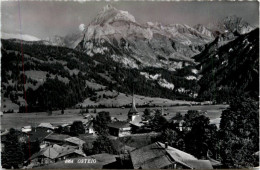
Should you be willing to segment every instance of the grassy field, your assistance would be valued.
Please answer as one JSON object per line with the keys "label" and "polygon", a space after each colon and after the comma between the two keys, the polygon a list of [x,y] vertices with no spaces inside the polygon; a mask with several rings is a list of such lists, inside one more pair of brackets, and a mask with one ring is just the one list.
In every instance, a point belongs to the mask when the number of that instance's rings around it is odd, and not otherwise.
{"label": "grassy field", "polygon": [[[1,130],[11,128],[17,128],[17,129],[27,125],[37,126],[41,123],[46,122],[53,123],[51,124],[58,125],[67,123],[71,123],[76,120],[84,120],[82,115],[79,114],[80,110],[81,109],[67,109],[69,110],[65,110],[65,114],[61,116],[61,111],[53,111],[53,113],[50,117],[46,112],[32,113],[20,113],[4,114],[1,118]],[[217,125],[223,109],[224,109],[228,106],[226,105],[206,105],[202,106],[182,106],[168,107],[164,107],[164,113],[170,113],[166,116],[167,120],[174,116],[178,112],[182,112],[180,113],[184,114],[189,110],[196,110],[207,111],[206,117],[207,116],[210,118],[213,123],[214,121]],[[123,109],[121,108],[106,108],[104,109],[97,109],[97,112],[102,111],[108,111],[112,117],[116,117],[120,120],[126,120],[127,118],[127,114],[129,110],[128,108]],[[143,112],[145,108],[137,108],[139,112]],[[93,109],[89,109],[90,113],[91,111],[94,116]],[[156,108],[150,108],[153,109],[162,109],[158,107]]]}
{"label": "grassy field", "polygon": [[[132,95],[128,95],[123,93],[119,93],[115,91],[103,90],[102,91],[98,91],[96,97],[98,98],[94,101],[90,100],[90,98],[85,99],[82,103],[77,104],[77,106],[83,106],[81,107],[103,105],[107,107],[113,107],[111,106],[119,107],[127,105],[131,105],[132,101]],[[190,101],[176,100],[172,100],[164,98],[154,97],[150,97],[138,95],[134,95],[136,104],[138,106],[144,105],[155,106],[167,106],[169,107],[175,105],[187,105],[199,103],[197,102]],[[89,87],[93,88],[94,86],[97,88],[103,88],[105,87],[97,84],[90,84],[90,82],[87,82]],[[105,95],[107,97],[102,97]]]}

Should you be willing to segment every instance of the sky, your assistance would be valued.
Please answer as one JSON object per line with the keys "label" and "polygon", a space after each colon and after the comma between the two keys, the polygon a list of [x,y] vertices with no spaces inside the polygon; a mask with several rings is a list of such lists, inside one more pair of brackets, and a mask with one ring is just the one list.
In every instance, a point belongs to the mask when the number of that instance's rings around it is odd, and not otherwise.
{"label": "sky", "polygon": [[82,24],[88,25],[95,16],[108,4],[113,6],[118,9],[127,11],[135,17],[136,21],[140,23],[153,22],[158,22],[164,24],[174,24],[172,23],[186,24],[192,26],[198,24],[202,24],[206,25],[212,22],[223,18],[227,16],[236,15],[242,18],[252,25],[258,27],[259,23],[259,13],[258,2],[179,2],[151,2],[133,2],[129,1],[119,2],[100,2],[96,1],[90,2],[56,1],[19,1],[5,2],[1,1],[1,31],[8,33],[20,33],[32,35],[45,40],[48,37],[56,35],[64,36],[72,33],[79,32],[79,25]]}

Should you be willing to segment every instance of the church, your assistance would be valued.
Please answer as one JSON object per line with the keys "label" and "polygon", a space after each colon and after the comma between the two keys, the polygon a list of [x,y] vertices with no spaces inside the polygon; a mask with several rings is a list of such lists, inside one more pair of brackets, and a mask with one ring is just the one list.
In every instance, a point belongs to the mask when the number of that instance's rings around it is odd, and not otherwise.
{"label": "church", "polygon": [[141,130],[144,125],[142,120],[142,116],[139,113],[139,112],[136,107],[134,95],[133,93],[132,100],[132,106],[129,111],[128,114],[128,122],[130,123],[131,127],[131,131],[133,132],[137,132]]}

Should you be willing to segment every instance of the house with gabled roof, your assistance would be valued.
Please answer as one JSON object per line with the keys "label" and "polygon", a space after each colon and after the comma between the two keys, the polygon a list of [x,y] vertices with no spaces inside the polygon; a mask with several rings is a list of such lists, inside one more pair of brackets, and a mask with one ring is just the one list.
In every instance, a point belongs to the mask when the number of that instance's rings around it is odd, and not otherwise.
{"label": "house with gabled roof", "polygon": [[85,157],[86,155],[82,152],[83,151],[77,148],[79,147],[69,146],[62,146],[55,144],[54,145],[50,145],[47,147],[42,149],[38,152],[34,154],[30,157],[28,161],[33,165],[31,166],[37,166],[43,164],[47,164],[54,163],[60,160],[63,160],[69,158]]}
{"label": "house with gabled roof", "polygon": [[168,144],[164,144],[159,142],[155,142],[155,143],[136,149],[130,152],[130,155],[131,159],[134,169],[213,169],[213,168],[210,161],[208,160],[199,160],[195,157],[192,155],[172,147],[168,146]]}
{"label": "house with gabled roof", "polygon": [[117,122],[112,122],[107,125],[109,130],[109,133],[114,136],[121,137],[126,136],[131,134],[131,128],[129,123],[124,121],[115,121]]}

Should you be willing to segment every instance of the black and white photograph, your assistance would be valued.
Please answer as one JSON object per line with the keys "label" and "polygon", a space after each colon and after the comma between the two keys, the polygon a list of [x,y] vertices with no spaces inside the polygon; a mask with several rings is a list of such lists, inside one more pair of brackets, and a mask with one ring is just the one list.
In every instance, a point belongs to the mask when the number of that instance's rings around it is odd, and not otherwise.
{"label": "black and white photograph", "polygon": [[104,1],[92,0],[2,0],[0,4],[1,12],[0,42],[1,54],[1,87],[1,109],[0,113],[1,147],[0,169],[206,169],[246,169],[259,168],[259,1],[253,1],[148,1],[108,0]]}

